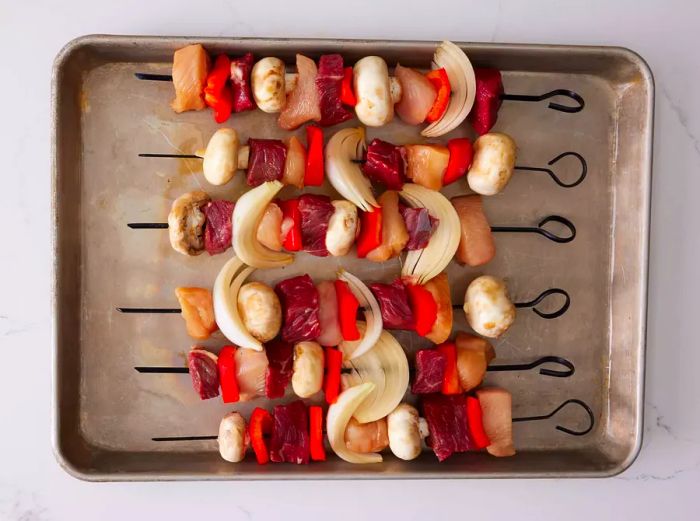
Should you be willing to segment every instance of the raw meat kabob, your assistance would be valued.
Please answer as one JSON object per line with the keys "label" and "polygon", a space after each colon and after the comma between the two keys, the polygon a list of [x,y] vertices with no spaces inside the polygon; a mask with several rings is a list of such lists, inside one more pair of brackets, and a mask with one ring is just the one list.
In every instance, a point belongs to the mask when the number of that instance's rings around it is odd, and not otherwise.
{"label": "raw meat kabob", "polygon": [[[590,432],[595,424],[594,414],[586,403],[577,399],[568,399],[549,414],[512,418],[512,395],[505,389],[494,387],[481,388],[468,395],[460,394],[451,395],[431,394],[421,396],[420,405],[423,417],[413,405],[401,403],[380,419],[369,421],[359,419],[370,410],[376,387],[371,381],[350,386],[342,392],[335,403],[329,406],[325,420],[325,434],[331,449],[340,458],[351,463],[361,464],[382,463],[381,452],[387,448],[398,458],[408,461],[415,459],[422,453],[425,441],[441,463],[453,454],[485,450],[495,457],[506,457],[515,455],[512,433],[512,423],[550,419],[569,404],[578,405],[587,414],[587,426],[576,430],[557,424],[556,429],[569,435],[581,436]],[[239,412],[230,412],[220,422],[218,435],[154,437],[155,442],[181,442],[217,439],[221,458],[234,463],[242,461],[250,444],[259,465],[271,462],[302,464],[327,460],[324,438],[324,412],[321,406],[306,406],[300,399],[288,404],[275,406],[272,413],[257,407],[252,413],[248,424]]]}
{"label": "raw meat kabob", "polygon": [[583,109],[584,101],[580,95],[565,89],[558,89],[538,96],[505,94],[500,71],[493,69],[474,69],[465,53],[452,42],[444,41],[437,48],[432,61],[432,70],[426,74],[397,64],[391,78],[387,63],[379,56],[368,56],[361,59],[352,67],[344,67],[343,57],[338,54],[322,55],[317,66],[313,60],[300,54],[296,55],[297,74],[285,73],[285,62],[275,57],[264,57],[256,62],[251,52],[232,60],[222,54],[217,56],[212,67],[209,55],[201,44],[189,45],[175,52],[171,75],[136,73],[137,78],[145,80],[174,81],[176,96],[171,105],[177,113],[212,107],[216,123],[227,121],[232,112],[242,112],[258,108],[267,113],[280,113],[278,123],[281,128],[290,130],[312,120],[324,126],[333,125],[352,119],[352,107],[358,119],[367,126],[381,126],[391,122],[395,111],[404,122],[414,125],[429,123],[422,131],[423,136],[435,137],[445,134],[458,126],[469,116],[475,130],[480,134],[486,133],[496,122],[497,114],[503,100],[526,101],[539,101],[557,96],[569,97],[577,103],[573,107],[550,102],[549,107],[555,110],[572,113]]}
{"label": "raw meat kabob", "polygon": [[[293,344],[278,338],[266,343],[264,351],[256,351],[229,345],[222,347],[217,354],[201,346],[195,346],[188,352],[188,367],[138,366],[134,369],[141,374],[189,374],[194,389],[203,401],[220,395],[224,403],[247,401],[260,397],[274,399],[284,397],[290,382],[294,395],[300,398],[312,398],[322,391],[327,403],[335,403],[340,389],[347,388],[356,378],[360,381],[372,380],[374,373],[381,373],[387,389],[396,389],[400,398],[406,389],[399,385],[394,385],[394,380],[402,381],[408,368],[401,353],[370,351],[366,356],[343,361],[343,352],[330,347],[324,347],[316,341],[303,341]],[[422,349],[416,352],[414,378],[411,391],[414,395],[441,392],[447,395],[470,391],[482,384],[486,372],[526,371],[545,365],[539,372],[542,376],[569,377],[575,373],[574,365],[566,359],[555,356],[545,356],[528,363],[499,365],[489,365],[495,356],[493,347],[485,340],[470,334],[459,332],[454,342],[446,342],[433,349]],[[552,369],[553,364],[561,365],[564,369]]]}
{"label": "raw meat kabob", "polygon": [[389,189],[400,190],[407,180],[435,191],[466,176],[470,189],[482,195],[495,195],[503,190],[516,170],[546,173],[560,186],[568,188],[575,187],[586,178],[588,164],[580,154],[570,151],[560,154],[549,162],[549,167],[566,157],[574,157],[581,163],[582,171],[576,181],[564,182],[549,168],[515,165],[516,145],[509,135],[498,133],[484,134],[473,143],[467,138],[456,138],[449,140],[446,146],[435,144],[396,145],[376,138],[367,146],[365,140],[365,131],[362,127],[342,129],[332,136],[325,149],[325,167],[322,129],[311,125],[306,127],[308,151],[295,136],[285,142],[273,139],[248,139],[248,145],[241,146],[236,130],[228,128],[217,129],[204,150],[199,150],[195,154],[141,153],[139,157],[174,158],[202,158],[204,178],[213,185],[222,185],[230,181],[238,169],[247,169],[246,183],[250,186],[257,186],[263,182],[275,180],[299,188],[322,185],[326,171],[330,183],[341,195],[365,211],[377,206],[370,182],[378,183]]}
{"label": "raw meat kabob", "polygon": [[[463,309],[468,323],[475,332],[489,338],[499,338],[514,322],[517,308],[531,308],[540,318],[553,319],[562,316],[570,307],[570,298],[567,292],[558,288],[549,289],[532,301],[513,303],[503,280],[487,275],[477,277],[468,286],[463,305],[452,305],[449,283],[445,272],[424,284],[398,279],[390,283],[372,283],[368,286],[352,274],[341,270],[336,281],[323,281],[316,286],[309,275],[299,275],[279,282],[274,289],[261,282],[245,282],[254,269],[234,257],[226,263],[217,277],[213,293],[205,288],[178,288],[176,292],[181,308],[152,308],[118,307],[118,311],[124,313],[182,313],[189,336],[202,341],[219,329],[229,341],[241,347],[261,351],[264,343],[273,339],[280,333],[285,342],[317,341],[326,346],[344,345],[361,339],[361,344],[352,348],[357,356],[371,349],[383,329],[413,331],[436,344],[444,343],[452,332],[454,307]],[[564,297],[564,302],[556,311],[544,312],[536,307],[553,294]],[[361,336],[354,326],[359,309],[364,317],[368,330]]]}
{"label": "raw meat kabob", "polygon": [[[537,227],[523,226],[491,226],[484,213],[480,195],[459,196],[450,201],[439,193],[414,184],[406,184],[401,192],[387,190],[379,198],[379,207],[370,212],[360,211],[348,201],[331,199],[325,195],[305,194],[293,199],[279,200],[275,197],[282,186],[277,182],[268,182],[242,195],[236,203],[223,200],[212,201],[206,193],[201,191],[186,193],[174,201],[166,223],[128,223],[131,228],[168,228],[171,245],[176,251],[188,255],[198,255],[206,250],[210,255],[224,252],[232,245],[236,254],[249,265],[262,268],[279,267],[292,262],[294,252],[305,251],[316,256],[346,256],[356,244],[356,256],[376,262],[383,262],[400,255],[405,249],[408,253],[401,274],[424,282],[442,271],[454,256],[462,265],[479,266],[488,263],[495,255],[494,233],[536,233],[558,243],[568,243],[576,237],[574,224],[561,216],[549,216],[541,220]],[[557,235],[544,227],[554,222],[568,229],[568,235]]]}

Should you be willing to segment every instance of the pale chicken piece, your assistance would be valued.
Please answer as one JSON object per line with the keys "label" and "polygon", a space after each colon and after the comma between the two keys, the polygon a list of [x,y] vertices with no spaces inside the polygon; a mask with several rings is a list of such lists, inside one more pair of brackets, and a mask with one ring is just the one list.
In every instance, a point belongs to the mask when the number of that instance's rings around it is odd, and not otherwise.
{"label": "pale chicken piece", "polygon": [[462,332],[458,332],[455,342],[457,351],[457,367],[460,384],[465,393],[480,385],[484,378],[488,365],[495,355],[493,347],[488,341],[480,337]]}
{"label": "pale chicken piece", "polygon": [[503,388],[485,388],[477,390],[476,394],[480,404],[482,412],[482,420],[484,429],[490,441],[487,451],[492,455],[498,457],[505,457],[515,455],[515,450],[513,445],[512,428],[512,398],[510,393]]}
{"label": "pale chicken piece", "polygon": [[424,288],[430,292],[434,299],[437,305],[437,315],[436,320],[426,338],[436,344],[440,344],[447,341],[451,333],[453,324],[453,312],[450,287],[447,273],[444,271],[424,284]]}
{"label": "pale chicken piece", "polygon": [[319,320],[321,329],[321,333],[316,340],[321,346],[337,346],[343,339],[339,323],[337,297],[334,281],[325,280],[320,282],[316,285],[319,296]]}
{"label": "pale chicken piece", "polygon": [[221,457],[225,460],[234,463],[240,462],[244,459],[246,450],[249,442],[245,419],[237,412],[232,412],[225,415],[221,420],[217,440]]}
{"label": "pale chicken piece", "polygon": [[242,348],[238,348],[235,353],[234,357],[234,361],[236,369],[236,379],[239,387],[240,399],[242,401],[252,400],[256,397],[265,395],[265,386],[266,374],[268,366],[268,360],[265,352]]}
{"label": "pale chicken piece", "polygon": [[510,136],[500,133],[489,133],[481,136],[474,142],[474,155],[472,164],[467,175],[467,180],[470,188],[475,192],[482,195],[494,195],[502,191],[509,181],[514,171],[516,156],[516,144]]}
{"label": "pale chicken piece", "polygon": [[334,206],[334,212],[331,216],[328,225],[325,242],[326,248],[331,256],[343,256],[347,254],[354,243],[358,232],[358,219],[357,206],[350,202],[345,200],[335,200],[330,203]]}
{"label": "pale chicken piece", "polygon": [[451,201],[459,217],[461,232],[460,241],[456,255],[458,262],[473,267],[480,266],[487,263],[494,258],[496,251],[491,227],[484,213],[481,195],[472,195],[454,197]]}
{"label": "pale chicken piece", "polygon": [[176,96],[170,105],[176,113],[192,110],[203,110],[206,106],[203,96],[203,91],[205,86],[210,64],[209,56],[201,44],[193,44],[177,50],[174,54],[172,72],[173,84],[175,88]]}
{"label": "pale chicken piece", "polygon": [[377,200],[382,210],[382,242],[379,246],[367,253],[366,258],[374,262],[383,262],[399,255],[409,240],[409,235],[403,218],[399,211],[399,201],[398,192],[391,190],[386,190]]}
{"label": "pale chicken piece", "polygon": [[304,123],[308,121],[320,121],[321,115],[318,91],[316,86],[317,66],[313,60],[297,53],[296,58],[296,62],[298,74],[296,87],[290,93],[287,97],[286,104],[278,119],[279,126],[283,129],[288,130],[292,130],[297,128]]}
{"label": "pale chicken piece", "polygon": [[467,289],[465,296],[464,311],[470,327],[479,334],[491,338],[498,338],[511,326],[515,319],[515,307],[508,295],[505,283],[496,277],[484,275],[471,282]]}
{"label": "pale chicken piece", "polygon": [[204,250],[204,228],[206,217],[202,209],[211,199],[204,191],[195,191],[183,194],[174,201],[168,216],[168,230],[171,246],[177,251],[185,255],[194,256],[201,254]]}
{"label": "pale chicken piece", "polygon": [[259,224],[256,236],[258,241],[264,246],[274,251],[282,251],[282,243],[281,228],[283,219],[283,215],[282,211],[278,205],[274,203],[269,203]]}
{"label": "pale chicken piece", "polygon": [[348,422],[345,433],[345,442],[348,449],[355,452],[364,453],[369,453],[380,452],[389,446],[389,441],[386,417],[372,422],[361,424],[353,417]]}
{"label": "pale chicken piece", "polygon": [[282,178],[282,184],[294,186],[300,189],[304,188],[304,179],[306,159],[307,154],[305,149],[297,137],[293,136],[287,141],[287,153]]}
{"label": "pale chicken piece", "polygon": [[261,282],[251,282],[243,285],[239,291],[237,304],[240,315],[246,328],[251,335],[261,342],[268,342],[278,335],[282,322],[282,313],[280,301],[273,289]]}

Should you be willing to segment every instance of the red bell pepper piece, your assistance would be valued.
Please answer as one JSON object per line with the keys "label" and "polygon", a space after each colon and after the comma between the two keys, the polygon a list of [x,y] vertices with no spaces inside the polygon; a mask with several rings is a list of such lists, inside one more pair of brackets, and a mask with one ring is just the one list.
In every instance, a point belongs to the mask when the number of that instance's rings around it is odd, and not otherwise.
{"label": "red bell pepper piece", "polygon": [[265,464],[269,462],[269,451],[267,443],[265,440],[265,435],[270,434],[272,430],[273,423],[273,419],[270,413],[264,409],[256,407],[251,415],[249,425],[249,435],[252,447],[254,451],[258,464]]}
{"label": "red bell pepper piece", "polygon": [[354,107],[357,103],[357,100],[353,90],[353,67],[344,67],[344,76],[342,81],[341,90],[341,102],[345,105]]}
{"label": "red bell pepper piece", "polygon": [[451,92],[451,88],[448,76],[444,68],[440,68],[427,73],[426,76],[435,88],[437,92],[437,96],[425,120],[426,122],[431,123],[440,119],[447,108],[450,98]]}
{"label": "red bell pepper piece", "polygon": [[491,444],[490,440],[484,429],[482,415],[482,411],[478,397],[471,396],[467,396],[467,415],[469,432],[472,443],[475,449],[483,449],[487,447]]}
{"label": "red bell pepper piece", "polygon": [[447,342],[437,346],[438,351],[444,354],[446,362],[443,380],[442,393],[446,395],[459,394],[462,392],[457,367],[457,353],[455,344],[451,342]]}
{"label": "red bell pepper piece", "polygon": [[310,430],[310,456],[313,461],[326,461],[326,454],[323,442],[323,411],[321,406],[310,406],[309,408]]}
{"label": "red bell pepper piece", "polygon": [[213,109],[216,123],[223,123],[230,117],[233,107],[233,94],[230,87],[227,83],[230,73],[230,60],[225,54],[217,56],[214,66],[208,75],[204,89],[204,99],[206,104]]}
{"label": "red bell pepper piece", "polygon": [[222,348],[218,356],[217,362],[222,398],[224,403],[233,403],[240,400],[239,389],[236,377],[236,368],[234,356],[236,351],[236,347],[229,345]]}
{"label": "red bell pepper piece", "polygon": [[301,214],[299,210],[299,203],[298,199],[282,200],[278,202],[283,214],[283,226],[289,226],[288,232],[283,239],[283,247],[288,251],[300,251],[302,248],[301,221]]}
{"label": "red bell pepper piece", "polygon": [[360,333],[357,327],[357,312],[360,306],[359,301],[352,292],[347,282],[337,279],[334,283],[335,285],[340,328],[343,339],[347,341],[354,341],[360,339]]}
{"label": "red bell pepper piece", "polygon": [[365,258],[368,253],[377,247],[382,244],[382,212],[381,208],[375,208],[370,212],[360,211],[360,232],[356,242],[357,254],[358,258]]}
{"label": "red bell pepper piece", "polygon": [[323,139],[323,133],[321,128],[313,125],[306,126],[307,138],[307,156],[304,177],[304,186],[318,186],[322,185],[324,178],[324,162]]}
{"label": "red bell pepper piece", "polygon": [[340,380],[342,365],[342,360],[343,356],[341,351],[335,348],[327,347],[324,350],[324,361],[325,369],[324,390],[326,402],[332,404],[336,402],[340,391]]}
{"label": "red bell pepper piece", "polygon": [[449,156],[448,165],[443,177],[443,185],[447,185],[457,180],[466,174],[471,165],[473,157],[473,147],[471,141],[467,138],[455,138],[448,141]]}
{"label": "red bell pepper piece", "polygon": [[406,284],[406,287],[414,319],[415,330],[421,337],[429,334],[437,318],[437,304],[432,294],[423,285]]}

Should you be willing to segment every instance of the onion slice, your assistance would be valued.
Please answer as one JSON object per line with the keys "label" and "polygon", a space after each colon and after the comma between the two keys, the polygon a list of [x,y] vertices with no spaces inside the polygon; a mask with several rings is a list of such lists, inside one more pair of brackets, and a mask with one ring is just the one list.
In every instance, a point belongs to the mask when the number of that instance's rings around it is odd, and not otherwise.
{"label": "onion slice", "polygon": [[[365,317],[365,329],[359,341],[347,342],[345,341],[341,342],[341,350],[348,355],[347,359],[351,360],[361,356],[373,348],[379,339],[383,329],[383,323],[380,306],[376,298],[368,287],[357,277],[341,268],[338,273],[338,279],[347,282],[352,292],[359,302]],[[351,343],[353,347],[352,351],[348,350]],[[346,349],[343,349],[342,345],[346,345]]]}
{"label": "onion slice", "polygon": [[337,401],[329,407],[327,417],[327,435],[332,449],[340,458],[350,463],[364,464],[375,463],[380,463],[384,460],[379,453],[358,453],[347,448],[345,441],[345,432],[349,421],[357,409],[372,392],[375,386],[371,383],[364,383],[346,390],[339,395]]}
{"label": "onion slice", "polygon": [[445,134],[453,130],[463,122],[473,107],[476,90],[476,83],[474,70],[466,54],[456,45],[449,41],[443,41],[434,53],[432,64],[433,69],[444,68],[449,78],[452,94],[447,108],[440,119],[434,122],[424,129],[421,134],[426,137],[437,137]]}
{"label": "onion slice", "polygon": [[242,262],[238,257],[234,256],[222,268],[216,278],[213,291],[213,303],[215,319],[220,331],[234,344],[240,347],[259,351],[263,351],[263,346],[246,328],[240,316],[238,306],[238,293],[245,280],[255,269]]}
{"label": "onion slice", "polygon": [[[370,395],[356,409],[354,416],[359,423],[366,423],[378,420],[386,416],[396,408],[405,395],[409,382],[409,365],[405,352],[395,337],[386,331],[382,331],[380,338],[372,350],[359,357],[344,361],[343,367],[351,369],[350,373],[341,375],[341,383],[344,390],[365,383],[372,383],[374,388]],[[366,328],[364,323],[358,321],[358,328],[362,333]],[[341,344],[340,348],[345,355],[347,346]]]}
{"label": "onion slice", "polygon": [[428,244],[425,248],[408,252],[402,268],[402,276],[407,277],[417,284],[424,284],[443,271],[455,254],[459,245],[461,231],[459,217],[454,207],[447,198],[437,191],[428,189],[417,184],[406,183],[399,195],[413,208],[426,208],[430,215],[439,219],[439,223]]}
{"label": "onion slice", "polygon": [[370,211],[375,207],[379,207],[373,194],[370,181],[363,175],[359,165],[352,160],[358,161],[363,159],[363,155],[366,148],[364,127],[348,128],[340,130],[331,137],[326,147],[326,171],[329,182],[341,196],[350,201],[364,211]]}
{"label": "onion slice", "polygon": [[235,254],[246,264],[256,268],[275,268],[284,266],[293,262],[294,258],[292,254],[274,251],[263,246],[257,238],[257,232],[261,221],[268,205],[284,185],[278,181],[268,181],[249,191],[239,198],[234,208],[232,219],[233,236],[232,243]]}

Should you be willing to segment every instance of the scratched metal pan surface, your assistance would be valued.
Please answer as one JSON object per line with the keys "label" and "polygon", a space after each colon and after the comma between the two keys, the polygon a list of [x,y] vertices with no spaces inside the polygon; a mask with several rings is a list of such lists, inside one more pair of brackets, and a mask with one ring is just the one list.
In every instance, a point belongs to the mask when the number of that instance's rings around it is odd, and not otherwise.
{"label": "scratched metal pan surface", "polygon": [[[571,378],[551,378],[531,372],[487,374],[486,384],[503,386],[513,393],[513,416],[545,414],[570,397],[586,401],[595,413],[595,429],[584,437],[569,436],[555,428],[558,423],[575,428],[585,424],[585,414],[568,407],[552,420],[514,424],[516,457],[499,459],[478,452],[456,455],[440,465],[429,449],[411,463],[387,455],[382,465],[352,465],[331,457],[328,462],[304,466],[274,464],[259,467],[251,456],[238,465],[221,460],[215,441],[156,443],[151,437],[217,434],[219,419],[234,407],[247,415],[255,405],[270,406],[266,399],[233,407],[216,399],[200,402],[186,374],[138,375],[133,366],[182,366],[191,342],[178,315],[122,315],[115,306],[175,307],[175,286],[210,286],[229,254],[187,258],[171,250],[165,230],[130,230],[129,221],[165,221],[172,199],[187,191],[202,187],[215,197],[235,199],[245,188],[242,174],[226,187],[207,187],[197,160],[139,159],[138,152],[191,152],[204,145],[216,126],[209,111],[175,114],[168,106],[174,92],[171,83],[137,81],[133,72],[169,73],[173,50],[195,41],[204,43],[209,51],[282,57],[291,66],[297,51],[315,58],[324,53],[341,52],[349,63],[369,54],[382,56],[391,64],[427,67],[436,42],[89,36],[70,42],[56,59],[53,81],[54,167],[54,446],[58,460],[69,473],[87,480],[418,478],[610,476],[631,465],[641,445],[647,263],[654,79],[639,56],[620,48],[489,44],[461,44],[475,65],[501,68],[507,93],[537,94],[559,88],[573,89],[585,99],[585,109],[574,114],[553,111],[544,103],[503,102],[495,129],[512,135],[517,142],[519,165],[542,166],[563,151],[575,151],[585,157],[589,169],[584,183],[564,190],[543,174],[517,172],[503,194],[484,200],[492,225],[532,225],[545,215],[558,214],[570,219],[579,231],[573,243],[557,244],[536,235],[497,233],[497,258],[479,270],[449,265],[453,301],[461,302],[468,282],[484,272],[506,278],[515,301],[528,300],[549,287],[561,287],[571,294],[571,308],[559,319],[544,320],[528,309],[519,309],[515,325],[496,343],[497,363],[525,362],[546,354],[565,357],[576,365]],[[389,280],[399,272],[399,261],[377,265],[352,258],[317,258],[299,254],[294,264],[282,270],[255,273],[252,278],[272,282],[307,271],[317,279],[331,276],[342,265],[365,280]],[[273,116],[255,110],[228,121],[242,137],[284,137]],[[396,123],[367,133],[397,143],[420,142],[419,129]],[[579,164],[569,158],[554,166],[560,176],[570,181],[578,175]],[[409,354],[425,344],[410,334],[397,335]],[[462,180],[444,191],[450,196],[469,191]],[[226,341],[219,333],[204,344],[218,349]],[[468,330],[462,312],[456,314],[455,330]],[[445,138],[473,133],[467,123]]]}

